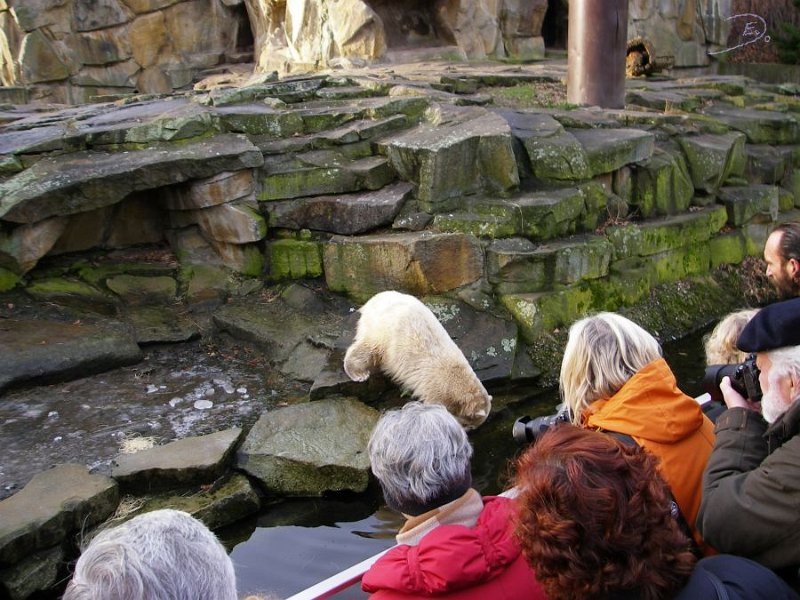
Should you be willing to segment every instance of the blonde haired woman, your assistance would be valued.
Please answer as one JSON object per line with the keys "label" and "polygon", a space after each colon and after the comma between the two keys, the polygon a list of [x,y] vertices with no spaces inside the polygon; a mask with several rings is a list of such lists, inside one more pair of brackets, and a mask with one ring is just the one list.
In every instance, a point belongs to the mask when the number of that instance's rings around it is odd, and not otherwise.
{"label": "blonde haired woman", "polygon": [[582,427],[614,434],[624,440],[633,442],[658,457],[660,472],[669,485],[676,503],[693,537],[705,553],[711,551],[703,543],[695,528],[695,520],[700,506],[703,471],[714,444],[713,425],[695,400],[678,389],[674,375],[661,355],[661,348],[653,336],[629,319],[613,313],[601,313],[576,322],[570,329],[560,372],[560,390],[563,400],[570,410],[573,423]]}
{"label": "blonde haired woman", "polygon": [[758,309],[742,309],[731,313],[724,317],[704,340],[704,347],[707,365],[736,364],[743,362],[749,354],[738,349],[736,343],[740,333],[758,311]]}

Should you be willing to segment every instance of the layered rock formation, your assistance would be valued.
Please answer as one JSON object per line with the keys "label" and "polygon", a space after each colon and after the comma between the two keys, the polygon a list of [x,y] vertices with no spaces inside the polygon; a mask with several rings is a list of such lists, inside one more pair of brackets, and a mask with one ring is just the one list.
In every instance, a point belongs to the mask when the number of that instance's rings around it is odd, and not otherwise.
{"label": "layered rock formation", "polygon": [[[0,504],[0,580],[8,596],[22,599],[59,580],[76,549],[69,542],[79,520],[101,521],[115,509],[121,488],[152,489],[190,483],[196,511],[215,527],[259,509],[259,488],[273,494],[320,494],[330,490],[363,490],[368,478],[362,447],[376,413],[355,400],[373,403],[385,381],[351,382],[342,371],[342,357],[354,324],[353,308],[380,290],[396,289],[423,297],[491,391],[516,384],[530,393],[552,384],[569,324],[592,310],[624,311],[663,340],[700,327],[742,303],[738,270],[748,257],[760,255],[767,235],[776,223],[800,219],[799,119],[794,86],[762,86],[740,76],[630,82],[625,110],[603,111],[566,106],[521,110],[494,107],[483,87],[560,81],[564,66],[447,66],[432,75],[417,66],[267,81],[244,87],[69,108],[4,107],[0,135],[0,387],[81,376],[139,360],[139,345],[200,335],[232,336],[239,346],[252,344],[269,361],[270,374],[293,379],[304,390],[298,406],[277,406],[271,397],[252,398],[247,407],[266,412],[241,446],[239,429],[117,461],[113,478],[94,477],[74,466],[49,472]],[[343,422],[355,428],[333,427],[348,439],[325,438],[322,452],[300,441],[288,457],[282,455],[288,423]],[[62,489],[69,478],[80,488],[68,503],[59,495],[28,518],[28,502],[48,488]],[[164,306],[190,321],[211,318],[211,332],[174,320],[156,328],[147,315]],[[33,305],[63,307],[53,319],[23,320],[15,306],[20,298]],[[182,498],[148,499],[148,506],[187,506]],[[343,448],[334,468],[327,462],[328,448]]]}
{"label": "layered rock formation", "polygon": [[[322,277],[328,289],[361,303],[383,289],[398,289],[420,296],[453,295],[480,309],[503,307],[528,344],[590,310],[616,309],[643,301],[655,286],[707,273],[721,264],[736,264],[759,251],[772,223],[793,218],[798,183],[793,150],[800,137],[792,96],[738,77],[645,82],[630,87],[626,111],[560,110],[517,111],[491,108],[486,95],[473,93],[479,82],[559,80],[559,69],[504,67],[487,74],[465,66],[460,74],[451,68],[450,75],[427,81],[377,71],[367,76],[301,78],[180,96],[45,112],[7,111],[0,136],[2,176],[0,183],[0,290],[24,288],[37,298],[72,302],[109,313],[180,301],[199,311],[247,291],[241,280],[277,282]],[[132,266],[114,256],[148,244],[172,256],[171,260]],[[96,256],[88,265],[74,259],[85,251]],[[137,341],[150,336],[142,327]]]}
{"label": "layered rock formation", "polygon": [[[136,93],[167,93],[190,86],[200,73],[214,73],[215,68],[233,63],[252,63],[239,69],[228,67],[223,71],[285,73],[406,60],[409,52],[428,51],[430,55],[455,60],[508,59],[528,62],[544,58],[543,24],[548,10],[552,16],[548,28],[566,31],[567,0],[401,0],[100,0],[88,3],[71,0],[5,0],[0,3],[0,87],[4,101],[76,103]],[[692,66],[709,64],[708,49],[723,49],[729,32],[730,0],[712,0],[704,3],[671,1],[665,2],[636,1],[631,3],[628,34],[648,39],[665,65]]]}

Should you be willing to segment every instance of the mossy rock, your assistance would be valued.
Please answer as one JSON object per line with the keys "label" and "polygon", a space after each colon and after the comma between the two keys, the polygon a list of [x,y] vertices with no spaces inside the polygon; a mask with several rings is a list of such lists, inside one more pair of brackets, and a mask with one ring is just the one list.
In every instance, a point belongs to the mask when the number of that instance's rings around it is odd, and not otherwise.
{"label": "mossy rock", "polygon": [[680,144],[686,157],[694,188],[710,194],[716,193],[719,188],[732,177],[741,177],[744,173],[746,163],[745,144],[746,138],[743,134],[731,132],[721,135],[708,134],[699,136],[683,136],[678,138]]}
{"label": "mossy rock", "polygon": [[741,263],[748,254],[747,249],[747,243],[741,231],[731,231],[714,237],[709,242],[709,247],[711,262],[711,268],[716,268],[724,264],[733,265]]}
{"label": "mossy rock", "polygon": [[800,169],[793,171],[792,178],[792,190],[794,197],[794,205],[796,208],[800,208]]}
{"label": "mossy rock", "polygon": [[600,278],[607,275],[613,248],[603,236],[588,236],[536,246],[526,240],[518,239],[498,242],[490,246],[487,251],[487,267],[489,280],[501,294],[547,291],[561,285],[571,285],[583,280]]}
{"label": "mossy rock", "polygon": [[554,135],[546,136],[530,136],[524,139],[524,145],[531,163],[535,177],[545,180],[578,180],[588,179],[591,174],[588,157],[583,147],[576,137],[567,131],[561,130]]}
{"label": "mossy rock", "polygon": [[154,496],[147,498],[141,509],[136,515],[160,509],[172,509],[187,512],[213,530],[229,525],[259,511],[261,502],[258,494],[246,476],[232,472],[219,480],[194,490],[190,494]]}
{"label": "mossy rock", "polygon": [[265,106],[248,106],[217,110],[217,116],[223,129],[231,132],[244,133],[248,135],[267,135],[271,137],[289,137],[303,132],[303,122],[301,117],[293,112],[274,110]]}
{"label": "mossy rock", "polygon": [[580,189],[574,188],[564,188],[526,194],[514,198],[512,203],[519,215],[520,223],[520,233],[533,240],[544,240],[556,238],[575,232],[586,216],[587,195]]}
{"label": "mossy rock", "polygon": [[552,292],[528,294],[515,294],[501,295],[498,300],[509,312],[518,326],[522,338],[527,342],[532,342],[543,333],[568,325],[578,318],[588,313],[593,308],[593,300],[592,293],[588,286],[582,284],[574,287]]}
{"label": "mossy rock", "polygon": [[83,281],[66,277],[39,279],[27,286],[26,292],[39,301],[65,305],[99,312],[103,314],[111,315],[115,313],[118,305],[118,300],[113,296]]}
{"label": "mossy rock", "polygon": [[738,108],[722,105],[715,105],[708,108],[705,112],[728,125],[732,129],[743,132],[747,137],[747,142],[755,144],[772,144],[776,145],[797,144],[800,140],[800,122],[794,115],[785,113],[765,110],[756,110],[749,108]]}
{"label": "mossy rock", "polygon": [[15,155],[7,155],[0,157],[0,175],[12,175],[23,170],[24,166],[20,160]]}
{"label": "mossy rock", "polygon": [[0,268],[0,292],[5,292],[10,290],[14,288],[19,285],[22,280],[20,276],[14,273],[3,268]]}
{"label": "mossy rock", "polygon": [[98,286],[104,285],[107,279],[119,275],[148,276],[172,276],[175,272],[175,267],[171,265],[162,263],[132,262],[120,262],[96,264],[78,261],[69,270],[91,285]]}
{"label": "mossy rock", "polygon": [[[215,121],[210,113],[202,113],[179,116],[172,118],[159,118],[154,121],[133,127],[124,132],[124,138],[120,143],[129,144],[147,144],[160,141],[179,142],[195,141],[219,133]],[[98,140],[92,140],[93,144],[108,143],[114,143]]]}
{"label": "mossy rock", "polygon": [[648,257],[651,262],[655,275],[655,284],[669,283],[690,277],[704,274],[709,271],[711,261],[710,250],[708,244],[700,244],[689,247],[685,247],[665,252],[659,255]]}
{"label": "mossy rock", "polygon": [[617,264],[611,265],[611,273],[607,278],[594,280],[586,282],[587,287],[591,290],[594,310],[601,311],[617,311],[623,307],[633,305],[640,302],[648,296],[652,287],[652,273],[647,265],[643,266],[637,262],[631,265]]}
{"label": "mossy rock", "polygon": [[460,233],[476,236],[480,238],[497,239],[511,237],[519,233],[516,221],[508,217],[457,212],[448,213],[435,215],[431,227],[434,231]]}
{"label": "mossy rock", "polygon": [[377,102],[369,103],[369,100],[365,104],[368,116],[373,119],[380,119],[389,117],[400,114],[405,115],[411,123],[420,121],[431,104],[431,99],[424,97],[398,97],[388,99],[384,98]]}
{"label": "mossy rock", "polygon": [[332,166],[330,167],[303,167],[289,172],[267,174],[261,180],[261,190],[256,197],[261,201],[290,199],[299,197],[328,195],[358,191],[359,186],[355,174],[345,169]]}
{"label": "mossy rock", "polygon": [[291,239],[281,239],[269,243],[267,247],[267,259],[270,279],[274,281],[289,279],[296,279],[320,277],[323,273],[323,257],[322,246],[320,242]]}
{"label": "mossy rock", "polygon": [[186,302],[191,305],[206,304],[216,305],[224,302],[228,292],[233,285],[230,275],[224,268],[211,265],[192,265],[181,269],[179,280],[181,289],[183,289]]}
{"label": "mossy rock", "polygon": [[352,121],[363,118],[366,112],[364,108],[360,109],[356,107],[343,107],[337,108],[308,109],[297,112],[303,123],[304,132],[315,133],[324,131],[334,129]]}
{"label": "mossy rock", "polygon": [[106,280],[107,287],[116,294],[132,304],[151,304],[174,303],[177,298],[177,282],[173,277],[161,276],[150,277],[127,275],[117,275]]}
{"label": "mossy rock", "polygon": [[655,136],[651,133],[636,129],[581,129],[571,131],[581,144],[585,152],[591,176],[612,172],[626,165],[648,159],[653,153]]}
{"label": "mossy rock", "polygon": [[[758,184],[742,187],[726,187],[721,189],[719,200],[725,207],[727,211],[727,221],[731,226],[738,227],[753,221],[776,221],[780,207],[780,199],[777,186]],[[786,206],[791,209],[791,204]]]}
{"label": "mossy rock", "polygon": [[682,155],[665,151],[657,148],[652,157],[633,169],[632,184],[632,206],[638,210],[638,214],[645,218],[660,215],[671,215],[680,213],[687,210],[694,194],[694,186],[689,175],[688,169]]}
{"label": "mossy rock", "polygon": [[791,191],[782,188],[778,188],[778,192],[779,198],[778,197],[779,210],[780,212],[788,211],[793,209],[795,205],[795,197]]}
{"label": "mossy rock", "polygon": [[654,255],[674,249],[702,244],[720,231],[725,224],[727,216],[723,206],[713,206],[695,212],[643,222],[609,227],[606,231],[606,235],[615,248],[615,256],[619,259]]}

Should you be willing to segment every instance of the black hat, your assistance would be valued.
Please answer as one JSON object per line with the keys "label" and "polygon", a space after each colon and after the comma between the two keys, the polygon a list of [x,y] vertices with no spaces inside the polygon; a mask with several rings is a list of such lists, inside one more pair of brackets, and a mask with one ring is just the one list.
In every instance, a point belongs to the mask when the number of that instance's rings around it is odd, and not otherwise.
{"label": "black hat", "polygon": [[800,297],[789,300],[772,304],[760,309],[744,328],[737,340],[737,347],[744,352],[762,352],[785,347],[800,345]]}

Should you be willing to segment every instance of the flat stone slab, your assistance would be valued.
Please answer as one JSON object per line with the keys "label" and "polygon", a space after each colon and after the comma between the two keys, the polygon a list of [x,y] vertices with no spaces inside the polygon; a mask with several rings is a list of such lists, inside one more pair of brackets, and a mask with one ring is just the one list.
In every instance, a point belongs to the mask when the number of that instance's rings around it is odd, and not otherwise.
{"label": "flat stone slab", "polygon": [[184,314],[178,313],[169,306],[139,306],[130,308],[127,315],[135,331],[136,340],[138,344],[155,343],[164,343],[185,342],[200,337],[201,333],[197,324]]}
{"label": "flat stone slab", "polygon": [[636,256],[653,256],[676,248],[695,245],[701,247],[723,228],[726,222],[726,214],[723,206],[711,206],[695,212],[649,220],[644,222],[609,227],[606,231],[606,237],[614,247],[615,260]]}
{"label": "flat stone slab", "polygon": [[582,145],[586,153],[592,176],[614,171],[626,165],[644,160],[653,156],[655,137],[652,133],[635,129],[574,129],[570,132]]}
{"label": "flat stone slab", "polygon": [[272,363],[285,374],[302,381],[313,381],[319,372],[335,342],[341,334],[341,322],[348,308],[338,302],[329,305],[326,299],[319,297],[303,286],[296,285],[288,287],[281,298],[265,304],[247,305],[224,305],[214,312],[213,321],[217,330],[240,340],[257,345]]}
{"label": "flat stone slab", "polygon": [[436,294],[458,288],[478,280],[483,272],[483,252],[477,238],[461,234],[435,233],[426,231],[418,233],[375,234],[356,237],[334,236],[324,249],[325,276],[328,287],[333,291],[343,291],[353,298],[363,302],[376,293],[386,289],[396,289],[419,296]]}
{"label": "flat stone slab", "polygon": [[118,484],[105,475],[91,475],[83,465],[63,464],[37,475],[18,493],[0,502],[0,566],[13,564],[35,551],[53,546],[74,532],[101,522],[116,510],[119,498]]}
{"label": "flat stone slab", "polygon": [[745,133],[749,143],[760,144],[795,144],[800,142],[800,122],[794,115],[781,112],[732,107],[720,104],[714,104],[702,112],[724,123],[731,128]]}
{"label": "flat stone slab", "polygon": [[345,491],[364,492],[369,482],[369,460],[366,448],[369,437],[379,416],[379,412],[351,398],[310,402],[264,413],[252,429],[237,454],[236,466],[258,480],[268,492],[291,496],[319,496],[328,491]]}
{"label": "flat stone slab", "polygon": [[260,166],[264,162],[261,152],[243,135],[226,134],[184,145],[155,144],[148,149],[125,152],[92,152],[88,151],[43,158],[31,167],[0,184],[0,218],[11,222],[24,223],[36,222],[51,216],[78,213],[117,203],[133,192],[182,182],[195,178],[205,178],[225,172]]}
{"label": "flat stone slab", "polygon": [[24,320],[0,319],[0,391],[9,385],[35,380],[48,381],[63,380],[80,377],[139,362],[142,358],[142,351],[132,337],[123,331],[86,324],[38,320]]}
{"label": "flat stone slab", "polygon": [[129,489],[144,490],[162,489],[210,482],[222,475],[240,437],[242,432],[241,428],[233,428],[203,436],[182,439],[165,445],[140,451],[135,453],[118,455],[112,462],[112,476],[124,487]]}
{"label": "flat stone slab", "polygon": [[490,245],[487,251],[487,263],[489,280],[495,285],[501,294],[546,291],[556,285],[572,285],[586,279],[597,279],[608,274],[614,247],[602,236],[581,236],[574,238],[536,245],[524,238],[516,238],[505,240],[497,240]]}
{"label": "flat stone slab", "polygon": [[189,495],[185,494],[174,496],[159,496],[147,501],[141,511],[146,512],[167,508],[187,512],[202,522],[211,529],[215,530],[235,522],[259,511],[261,504],[259,496],[249,479],[243,474],[235,472],[228,477]]}
{"label": "flat stone slab", "polygon": [[355,194],[333,195],[284,201],[275,201],[262,203],[269,216],[269,226],[274,227],[296,229],[311,229],[343,235],[352,235],[366,232],[391,223],[400,210],[413,189],[412,183],[399,182],[374,191]]}
{"label": "flat stone slab", "polygon": [[775,186],[762,184],[755,184],[742,187],[725,187],[720,189],[719,200],[726,208],[728,216],[728,224],[739,227],[749,222],[772,222],[776,220],[779,212],[779,188]]}

